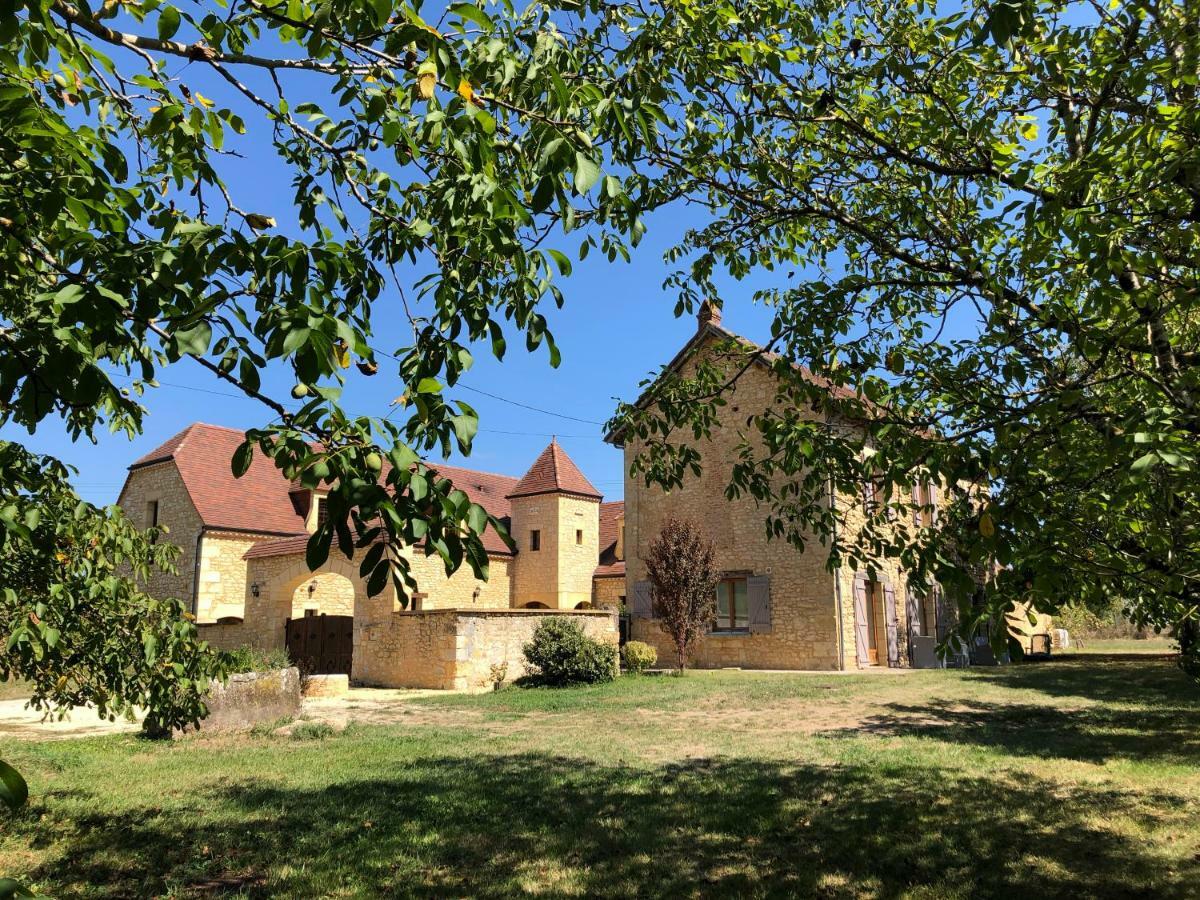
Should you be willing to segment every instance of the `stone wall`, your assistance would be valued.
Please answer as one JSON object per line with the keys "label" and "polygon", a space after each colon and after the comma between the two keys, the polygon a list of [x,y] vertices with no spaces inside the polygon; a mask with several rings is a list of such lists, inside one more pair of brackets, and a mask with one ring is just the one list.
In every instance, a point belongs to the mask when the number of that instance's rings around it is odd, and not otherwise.
{"label": "stone wall", "polygon": [[[414,687],[478,691],[492,688],[491,666],[507,663],[507,680],[513,680],[526,674],[523,649],[538,624],[551,614],[545,611],[523,610],[440,610],[394,613],[386,619],[355,625],[354,680],[364,684],[389,687]],[[576,617],[590,637],[616,645],[618,638],[616,615],[609,611],[580,611],[557,613]]]}
{"label": "stone wall", "polygon": [[[828,552],[816,537],[808,534],[803,552],[781,539],[768,540],[764,527],[769,510],[746,496],[729,500],[724,495],[746,431],[745,420],[777,403],[775,378],[768,370],[752,365],[728,395],[710,439],[693,444],[701,455],[702,472],[698,477],[686,476],[683,486],[668,493],[627,476],[625,482],[625,542],[629,590],[646,578],[643,557],[669,517],[691,520],[715,544],[718,569],[729,575],[766,576],[769,580],[770,627],[759,632],[713,633],[702,638],[695,651],[691,664],[701,667],[739,666],[748,668],[831,669],[856,667],[853,584],[856,572],[843,568],[836,578],[827,568]],[[901,665],[907,665],[905,578],[893,560],[882,560],[877,564],[878,574],[895,588]],[[655,645],[661,659],[672,659],[674,650],[653,620],[634,618],[631,637]],[[862,496],[838,496],[838,510],[846,514],[848,531],[855,534],[864,520]],[[625,446],[625,471],[629,470],[639,448],[633,441]],[[886,636],[880,633],[881,663],[887,663]],[[906,527],[899,515],[895,527]]]}
{"label": "stone wall", "polygon": [[198,587],[196,609],[197,622],[214,622],[227,617],[244,618],[247,577],[247,562],[244,558],[245,552],[256,543],[277,538],[270,535],[248,535],[243,533],[206,531],[200,542],[200,571],[197,583]]}
{"label": "stone wall", "polygon": [[1030,603],[1015,603],[1012,610],[1006,617],[1009,634],[1021,644],[1026,652],[1031,652],[1031,636],[1049,634],[1053,627],[1053,619],[1050,615],[1037,612]]}
{"label": "stone wall", "polygon": [[170,530],[165,539],[179,547],[181,552],[176,562],[177,574],[158,572],[152,574],[146,585],[147,594],[161,598],[176,598],[182,600],[188,609],[192,608],[197,539],[201,530],[202,523],[173,460],[166,461],[133,470],[129,474],[117,502],[131,522],[143,529],[151,526],[151,502],[158,501],[158,523]]}
{"label": "stone wall", "polygon": [[444,564],[439,556],[426,557],[423,552],[406,548],[404,554],[409,560],[422,597],[417,608],[421,610],[452,608],[509,609],[511,599],[510,558],[497,556],[489,557],[489,576],[487,582],[476,579],[469,566],[465,564],[451,576],[446,576]]}
{"label": "stone wall", "polygon": [[298,714],[301,704],[301,689],[299,671],[295,667],[267,672],[236,674],[231,676],[226,684],[215,686],[205,701],[210,713],[201,723],[201,733],[247,729],[260,722],[270,722]]}
{"label": "stone wall", "polygon": [[323,573],[310,576],[293,590],[290,618],[302,618],[309,612],[314,615],[329,615],[350,616],[354,614],[355,587],[352,581],[343,575],[335,573]]}
{"label": "stone wall", "polygon": [[626,581],[625,576],[606,576],[593,578],[593,588],[592,603],[595,608],[614,609],[618,610],[623,600],[627,598]]}
{"label": "stone wall", "polygon": [[[554,493],[512,498],[511,533],[519,549],[512,570],[512,605],[518,608],[536,602],[550,609],[571,609],[592,600],[592,577],[599,555],[599,504],[597,500]],[[540,548],[535,551],[531,545],[531,533],[534,529],[540,533]]]}
{"label": "stone wall", "polygon": [[227,623],[202,623],[198,625],[200,639],[207,641],[214,647],[221,650],[235,650],[249,644],[246,627],[243,622],[229,622]]}

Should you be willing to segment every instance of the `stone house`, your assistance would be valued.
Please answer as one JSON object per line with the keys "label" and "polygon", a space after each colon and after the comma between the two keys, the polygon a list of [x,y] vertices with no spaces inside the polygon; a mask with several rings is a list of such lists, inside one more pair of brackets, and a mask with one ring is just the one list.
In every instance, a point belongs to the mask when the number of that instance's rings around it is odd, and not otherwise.
{"label": "stone house", "polygon": [[236,430],[196,422],[131,465],[118,502],[135,524],[166,526],[169,539],[181,549],[177,574],[156,574],[147,588],[154,594],[181,598],[214,646],[283,648],[308,630],[322,643],[342,643],[329,666],[362,682],[391,686],[478,688],[490,684],[492,665],[508,664],[510,678],[521,675],[522,647],[539,620],[552,613],[577,616],[589,633],[616,642],[616,607],[624,599],[624,560],[619,536],[624,504],[606,502],[556,441],[548,445],[521,479],[442,464],[431,466],[507,525],[517,547],[513,551],[490,528],[484,535],[491,576],[482,583],[465,568],[448,577],[439,558],[404,549],[418,587],[405,610],[390,587],[375,598],[368,596],[356,560],[347,560],[335,549],[319,571],[309,572],[304,557],[307,540],[323,517],[323,493],[292,485],[269,460],[257,453],[243,478],[234,478],[229,461],[244,435]]}
{"label": "stone house", "polygon": [[[776,381],[767,356],[759,355],[734,384],[709,438],[693,443],[701,456],[702,472],[669,492],[626,475],[623,515],[623,548],[629,588],[632,638],[655,645],[661,660],[674,659],[673,646],[652,618],[652,593],[643,559],[668,518],[687,519],[700,526],[714,545],[718,567],[724,573],[718,592],[718,619],[699,642],[690,663],[699,667],[838,670],[876,666],[899,667],[936,665],[935,646],[951,624],[951,614],[935,586],[919,592],[907,590],[907,579],[896,560],[880,560],[874,573],[849,569],[828,570],[828,550],[817,540],[808,541],[803,554],[782,539],[768,540],[764,526],[766,513],[750,495],[731,500],[724,495],[746,417],[776,402]],[[691,373],[702,359],[734,372],[734,364],[715,351],[717,346],[733,340],[752,350],[760,349],[721,326],[720,311],[706,304],[700,315],[698,330],[667,366],[667,372]],[[924,508],[913,522],[897,521],[895,528],[934,527],[945,496],[935,483],[919,484],[915,500]],[[864,498],[831,493],[831,499],[846,516],[846,528],[857,529],[865,521]],[[640,448],[618,431],[606,438],[624,451],[626,473]],[[1045,632],[1049,618],[1041,616],[1033,631]],[[864,495],[875,487],[864,486]]]}

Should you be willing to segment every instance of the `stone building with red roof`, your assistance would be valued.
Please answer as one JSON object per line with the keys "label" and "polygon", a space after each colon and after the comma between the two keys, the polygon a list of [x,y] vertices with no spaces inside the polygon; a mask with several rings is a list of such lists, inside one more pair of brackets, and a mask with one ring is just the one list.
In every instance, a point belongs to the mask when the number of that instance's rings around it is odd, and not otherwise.
{"label": "stone building with red roof", "polygon": [[[233,476],[230,461],[244,434],[237,430],[197,422],[132,464],[118,502],[138,526],[163,525],[181,553],[176,574],[157,574],[148,587],[153,593],[182,599],[207,635],[217,646],[290,646],[297,621],[324,619],[322,628],[340,621],[353,637],[353,663],[347,657],[334,665],[360,681],[397,686],[477,687],[485,663],[514,662],[540,611],[580,615],[587,628],[616,640],[615,609],[624,601],[623,504],[606,502],[557,441],[551,441],[521,478],[437,463],[430,466],[507,525],[516,548],[512,549],[491,528],[483,535],[491,572],[486,582],[477,581],[467,567],[448,577],[439,557],[404,549],[418,586],[407,607],[401,607],[390,587],[382,597],[368,597],[356,561],[346,560],[334,548],[326,565],[312,573],[305,564],[305,546],[322,517],[323,493],[291,484],[270,460],[258,453],[241,479]],[[488,636],[480,658],[447,662],[434,657],[464,653],[461,631]],[[439,642],[450,642],[450,649],[431,649]]]}

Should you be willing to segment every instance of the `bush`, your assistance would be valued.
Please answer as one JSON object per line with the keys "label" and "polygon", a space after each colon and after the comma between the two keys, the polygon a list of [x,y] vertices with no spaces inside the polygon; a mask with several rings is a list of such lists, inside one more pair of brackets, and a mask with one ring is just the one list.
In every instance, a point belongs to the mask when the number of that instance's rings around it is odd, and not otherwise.
{"label": "bush", "polygon": [[537,683],[548,685],[587,684],[613,681],[617,673],[617,648],[613,645],[596,641],[586,636],[578,623],[564,617],[552,617],[537,625],[531,641],[522,648],[525,658]]}
{"label": "bush", "polygon": [[228,671],[232,674],[272,671],[290,667],[292,664],[285,650],[281,649],[265,650],[254,647],[241,647],[223,654],[228,667]]}
{"label": "bush", "polygon": [[641,641],[631,641],[626,644],[623,650],[624,662],[625,667],[628,671],[639,674],[654,666],[657,661],[657,651],[651,646]]}

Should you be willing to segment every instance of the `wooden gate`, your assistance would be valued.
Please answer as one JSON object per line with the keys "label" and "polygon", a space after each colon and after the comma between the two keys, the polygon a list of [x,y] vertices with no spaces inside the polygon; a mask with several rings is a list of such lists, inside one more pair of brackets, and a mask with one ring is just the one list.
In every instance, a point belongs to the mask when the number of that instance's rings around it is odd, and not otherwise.
{"label": "wooden gate", "polygon": [[290,659],[306,674],[351,674],[353,647],[353,616],[313,615],[286,621],[286,646]]}

